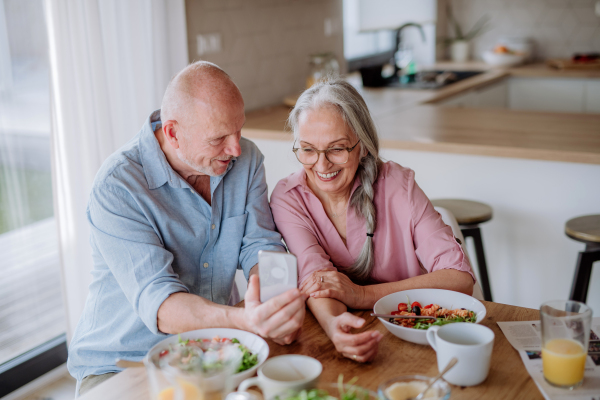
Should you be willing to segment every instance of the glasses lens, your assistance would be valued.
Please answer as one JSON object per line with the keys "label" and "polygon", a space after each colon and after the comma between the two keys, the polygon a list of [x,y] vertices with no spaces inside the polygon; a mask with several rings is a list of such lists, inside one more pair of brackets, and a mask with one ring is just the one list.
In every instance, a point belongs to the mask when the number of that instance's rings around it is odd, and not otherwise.
{"label": "glasses lens", "polygon": [[332,148],[328,149],[326,154],[327,158],[331,163],[338,164],[343,164],[347,162],[349,157],[349,153],[347,149],[345,148]]}
{"label": "glasses lens", "polygon": [[302,163],[305,164],[313,164],[317,162],[318,158],[318,154],[314,149],[310,148],[299,148],[296,152],[297,159]]}

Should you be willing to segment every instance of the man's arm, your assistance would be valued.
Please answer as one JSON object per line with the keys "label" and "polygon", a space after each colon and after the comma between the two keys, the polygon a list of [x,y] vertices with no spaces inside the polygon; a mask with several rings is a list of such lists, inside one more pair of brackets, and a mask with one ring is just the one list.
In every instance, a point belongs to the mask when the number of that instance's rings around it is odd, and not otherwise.
{"label": "man's arm", "polygon": [[281,240],[281,236],[276,230],[268,200],[268,190],[266,182],[264,163],[264,157],[257,148],[250,150],[254,154],[254,159],[251,164],[253,169],[253,174],[248,186],[245,209],[248,215],[239,260],[241,266],[247,278],[250,276],[250,270],[254,268],[258,262],[258,251],[263,250],[285,252],[286,250]]}
{"label": "man's arm", "polygon": [[161,306],[158,311],[157,323],[160,331],[167,333],[178,333],[197,329],[213,327],[227,327],[240,329],[252,332],[261,336],[273,339],[278,344],[290,344],[295,338],[304,321],[306,295],[300,293],[298,289],[290,290],[262,304],[259,299],[259,280],[254,272],[250,280],[245,302],[245,308],[240,308],[218,305],[193,294],[183,293],[172,294]]}
{"label": "man's arm", "polygon": [[[249,330],[247,325],[244,320],[243,315],[244,309],[220,305],[209,301],[199,296],[187,293],[180,292],[171,294],[162,304],[158,310],[157,317],[157,322],[159,331],[170,334],[178,333],[198,329],[216,327],[231,328],[245,330]],[[258,274],[258,263],[250,269],[250,276]]]}

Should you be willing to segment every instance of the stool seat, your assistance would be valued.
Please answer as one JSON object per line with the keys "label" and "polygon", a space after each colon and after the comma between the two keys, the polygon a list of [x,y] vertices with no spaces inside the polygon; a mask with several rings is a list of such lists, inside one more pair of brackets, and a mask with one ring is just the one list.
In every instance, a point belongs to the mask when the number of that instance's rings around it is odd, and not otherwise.
{"label": "stool seat", "polygon": [[434,206],[438,207],[442,207],[450,211],[454,216],[459,224],[460,225],[473,225],[486,222],[492,219],[492,208],[486,204],[479,202],[469,200],[457,199],[436,199],[431,201]]}
{"label": "stool seat", "polygon": [[461,199],[435,199],[430,201],[434,206],[444,208],[453,214],[460,227],[462,233],[465,239],[472,237],[475,249],[477,262],[483,294],[486,301],[493,301],[487,269],[487,265],[480,228],[478,224],[492,220],[492,208],[486,204],[474,201]]}
{"label": "stool seat", "polygon": [[565,234],[575,240],[588,243],[600,243],[600,215],[587,215],[568,220],[565,226]]}

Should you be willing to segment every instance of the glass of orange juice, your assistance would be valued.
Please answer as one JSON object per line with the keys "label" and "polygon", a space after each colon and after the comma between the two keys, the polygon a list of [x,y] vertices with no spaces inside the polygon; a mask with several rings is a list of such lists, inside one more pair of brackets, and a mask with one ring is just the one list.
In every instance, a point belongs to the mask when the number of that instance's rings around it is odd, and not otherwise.
{"label": "glass of orange juice", "polygon": [[580,302],[567,300],[555,300],[543,303],[540,309],[542,332],[542,360],[544,377],[548,383],[554,386],[569,389],[579,387],[583,382],[585,366],[589,344],[592,310],[585,304]]}

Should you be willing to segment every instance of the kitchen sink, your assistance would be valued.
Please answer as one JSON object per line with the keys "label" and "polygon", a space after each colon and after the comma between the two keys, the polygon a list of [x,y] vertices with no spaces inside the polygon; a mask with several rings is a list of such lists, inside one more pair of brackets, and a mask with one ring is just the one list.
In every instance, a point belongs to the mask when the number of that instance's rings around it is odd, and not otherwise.
{"label": "kitchen sink", "polygon": [[477,75],[483,73],[483,71],[447,71],[438,70],[434,71],[422,71],[412,76],[404,76],[392,78],[388,78],[386,87],[392,87],[406,89],[437,89]]}

